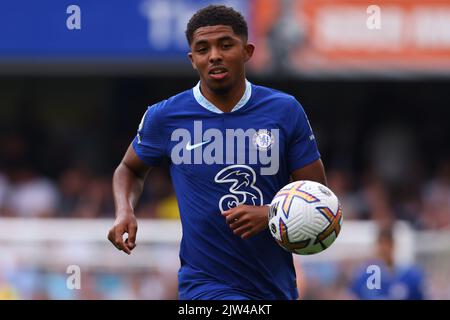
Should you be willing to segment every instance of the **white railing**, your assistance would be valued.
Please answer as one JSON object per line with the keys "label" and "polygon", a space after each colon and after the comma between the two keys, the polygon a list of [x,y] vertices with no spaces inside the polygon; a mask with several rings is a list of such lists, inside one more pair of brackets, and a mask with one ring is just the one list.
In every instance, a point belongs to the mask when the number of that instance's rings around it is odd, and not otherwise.
{"label": "white railing", "polygon": [[[179,244],[181,237],[181,225],[180,221],[150,220],[142,219],[138,221],[137,247],[130,256],[116,250],[107,239],[107,234],[114,221],[110,219],[40,219],[0,218],[0,263],[18,263],[55,269],[64,268],[69,265],[77,265],[92,268],[172,268],[176,270],[179,264],[178,257]],[[372,222],[344,221],[341,233],[332,247],[317,255],[299,257],[303,262],[330,261],[346,259],[362,259],[374,255],[374,244],[376,237],[376,227]],[[416,242],[417,235],[406,223],[400,222],[396,224],[395,235],[397,241],[396,252],[396,258],[398,262],[414,262],[416,249],[425,250],[423,241]],[[427,234],[422,236],[429,240],[431,246],[444,247],[450,248],[450,238],[447,234],[446,241],[434,241],[433,235]]]}
{"label": "white railing", "polygon": [[63,270],[69,265],[78,265],[87,268],[126,268],[135,267],[149,268],[153,267],[160,268],[177,267],[178,261],[178,244],[181,238],[181,226],[179,221],[147,220],[140,220],[137,239],[138,245],[130,256],[118,251],[107,239],[108,232],[114,221],[110,219],[2,219],[0,221],[0,263],[17,263],[39,267]]}

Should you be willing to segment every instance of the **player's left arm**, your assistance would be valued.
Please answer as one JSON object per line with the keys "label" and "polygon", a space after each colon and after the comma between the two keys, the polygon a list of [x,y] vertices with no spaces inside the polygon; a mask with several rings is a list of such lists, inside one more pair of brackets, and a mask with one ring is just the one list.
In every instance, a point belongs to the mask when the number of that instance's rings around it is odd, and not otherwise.
{"label": "player's left arm", "polygon": [[293,181],[304,180],[308,180],[318,182],[326,186],[327,186],[327,181],[324,166],[322,161],[319,157],[319,159],[301,168],[297,169],[292,172]]}

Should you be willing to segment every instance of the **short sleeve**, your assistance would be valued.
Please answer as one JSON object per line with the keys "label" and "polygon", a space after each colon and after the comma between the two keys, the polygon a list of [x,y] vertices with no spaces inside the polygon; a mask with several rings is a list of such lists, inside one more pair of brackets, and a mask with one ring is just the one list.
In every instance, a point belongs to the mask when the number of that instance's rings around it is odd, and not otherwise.
{"label": "short sleeve", "polygon": [[315,137],[306,114],[302,106],[297,100],[293,99],[294,108],[293,117],[292,116],[293,122],[291,128],[288,149],[288,164],[290,173],[307,165],[319,159],[320,157]]}
{"label": "short sleeve", "polygon": [[165,155],[166,139],[161,128],[161,122],[158,105],[154,105],[149,107],[143,116],[138,128],[137,134],[132,143],[134,150],[140,159],[150,166],[155,166],[160,165]]}

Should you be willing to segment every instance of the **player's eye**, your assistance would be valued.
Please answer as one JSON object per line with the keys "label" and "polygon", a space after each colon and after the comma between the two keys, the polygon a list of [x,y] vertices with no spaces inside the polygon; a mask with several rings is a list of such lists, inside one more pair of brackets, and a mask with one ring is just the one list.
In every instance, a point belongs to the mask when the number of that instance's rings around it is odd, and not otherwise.
{"label": "player's eye", "polygon": [[199,49],[198,47],[196,51],[199,53],[206,53],[207,52],[207,48],[205,47],[200,47]]}
{"label": "player's eye", "polygon": [[221,46],[225,49],[228,49],[232,47],[232,44],[230,43],[225,43]]}

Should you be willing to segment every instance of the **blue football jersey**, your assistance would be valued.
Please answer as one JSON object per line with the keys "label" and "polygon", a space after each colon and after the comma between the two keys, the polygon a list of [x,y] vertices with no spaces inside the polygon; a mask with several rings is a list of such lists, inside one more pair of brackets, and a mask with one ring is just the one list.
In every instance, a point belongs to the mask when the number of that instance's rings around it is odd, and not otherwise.
{"label": "blue football jersey", "polygon": [[[421,269],[415,266],[396,266],[391,269],[386,266],[383,261],[376,260],[368,264],[357,270],[351,284],[350,289],[355,296],[359,299],[366,300],[421,300],[425,298],[424,291],[424,275]],[[379,278],[378,285],[374,285],[374,272],[369,267],[377,266],[379,273]]]}
{"label": "blue football jersey", "polygon": [[269,204],[278,190],[288,183],[292,172],[309,164],[320,158],[315,139],[306,115],[301,105],[293,96],[268,88],[254,85],[246,81],[246,89],[242,98],[231,112],[223,113],[202,95],[200,85],[149,107],[144,115],[133,143],[133,147],[139,158],[150,166],[158,166],[165,158],[169,160],[171,177],[179,205],[183,234],[180,247],[179,294],[180,299],[196,299],[207,298],[209,292],[221,293],[236,292],[252,299],[294,299],[298,298],[292,255],[281,248],[272,237],[268,229],[246,240],[234,235],[221,212],[242,204],[262,206]]}

